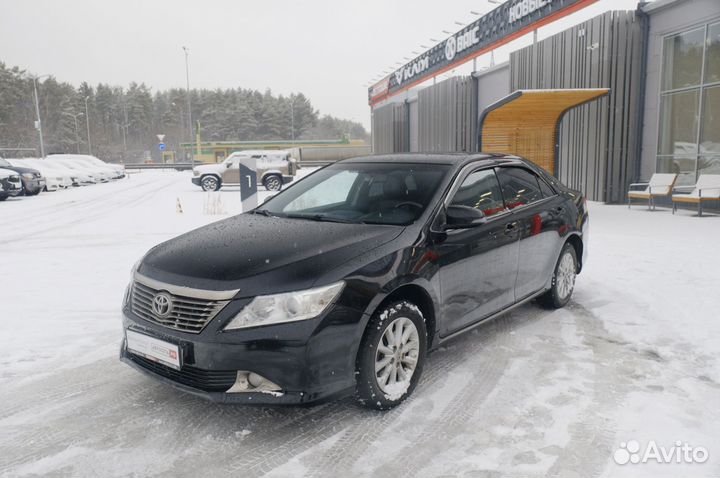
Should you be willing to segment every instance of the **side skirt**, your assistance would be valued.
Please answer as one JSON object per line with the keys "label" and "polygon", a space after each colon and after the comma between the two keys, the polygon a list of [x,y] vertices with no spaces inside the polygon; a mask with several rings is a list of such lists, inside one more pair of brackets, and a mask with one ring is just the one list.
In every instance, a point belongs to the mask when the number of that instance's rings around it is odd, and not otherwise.
{"label": "side skirt", "polygon": [[477,327],[505,314],[522,305],[536,298],[544,293],[547,289],[543,289],[526,297],[516,302],[512,305],[486,317],[446,336],[440,338],[437,345],[467,332]]}

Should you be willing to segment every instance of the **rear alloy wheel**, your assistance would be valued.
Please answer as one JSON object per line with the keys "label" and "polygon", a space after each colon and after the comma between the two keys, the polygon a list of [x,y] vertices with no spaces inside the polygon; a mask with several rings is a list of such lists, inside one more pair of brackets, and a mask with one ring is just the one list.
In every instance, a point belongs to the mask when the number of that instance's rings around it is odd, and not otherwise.
{"label": "rear alloy wheel", "polygon": [[566,243],[563,248],[558,259],[553,275],[551,288],[544,294],[538,298],[538,302],[542,305],[548,308],[563,308],[569,301],[573,293],[577,272],[577,258],[575,249],[570,243]]}
{"label": "rear alloy wheel", "polygon": [[391,304],[375,313],[369,323],[362,341],[357,361],[357,386],[356,390],[358,401],[368,407],[383,410],[396,406],[412,393],[420,378],[426,354],[427,340],[424,318],[418,307],[406,300]]}
{"label": "rear alloy wheel", "polygon": [[273,174],[268,176],[264,179],[263,183],[267,191],[280,191],[282,187],[282,178],[277,175]]}
{"label": "rear alloy wheel", "polygon": [[216,191],[220,189],[220,184],[217,178],[213,176],[204,176],[201,181],[201,186],[204,191]]}

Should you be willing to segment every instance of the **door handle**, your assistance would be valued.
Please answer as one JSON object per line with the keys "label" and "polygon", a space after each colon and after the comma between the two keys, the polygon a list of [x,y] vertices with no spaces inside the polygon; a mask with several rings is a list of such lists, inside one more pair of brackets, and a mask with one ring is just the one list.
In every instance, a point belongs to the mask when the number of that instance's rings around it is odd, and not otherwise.
{"label": "door handle", "polygon": [[509,234],[513,232],[516,228],[518,223],[516,222],[511,222],[513,223],[508,223],[505,228],[505,234]]}

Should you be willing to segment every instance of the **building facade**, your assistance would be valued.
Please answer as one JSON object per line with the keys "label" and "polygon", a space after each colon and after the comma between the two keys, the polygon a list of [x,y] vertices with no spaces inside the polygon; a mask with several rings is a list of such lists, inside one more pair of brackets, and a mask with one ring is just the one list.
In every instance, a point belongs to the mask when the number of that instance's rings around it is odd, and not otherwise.
{"label": "building facade", "polygon": [[518,89],[610,88],[608,96],[569,111],[561,122],[555,175],[565,183],[584,192],[589,199],[608,202],[623,202],[630,183],[648,179],[655,172],[677,172],[680,184],[694,184],[699,173],[720,173],[720,0],[660,0],[627,12],[608,12],[510,54],[509,62],[466,77],[453,77],[422,89],[384,96],[382,101],[372,101],[373,151],[377,153],[412,151],[476,151],[478,118],[485,108]]}

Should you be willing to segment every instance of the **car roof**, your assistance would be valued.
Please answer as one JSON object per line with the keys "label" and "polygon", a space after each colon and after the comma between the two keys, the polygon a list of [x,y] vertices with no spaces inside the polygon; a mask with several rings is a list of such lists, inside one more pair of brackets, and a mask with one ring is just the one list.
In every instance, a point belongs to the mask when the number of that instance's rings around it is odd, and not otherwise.
{"label": "car roof", "polygon": [[404,153],[384,154],[356,157],[347,159],[340,161],[344,163],[416,163],[443,164],[454,165],[460,167],[471,162],[480,161],[486,161],[489,163],[505,162],[503,160],[510,162],[517,162],[522,160],[519,157],[505,154],[487,153]]}

